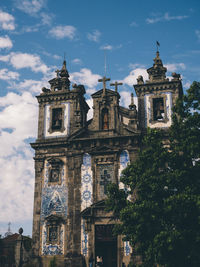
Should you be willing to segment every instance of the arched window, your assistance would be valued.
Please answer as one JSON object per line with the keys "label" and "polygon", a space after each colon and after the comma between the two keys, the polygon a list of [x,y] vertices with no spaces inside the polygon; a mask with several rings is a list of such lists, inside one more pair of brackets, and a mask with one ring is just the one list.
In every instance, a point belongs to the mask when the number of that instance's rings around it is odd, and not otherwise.
{"label": "arched window", "polygon": [[102,129],[104,130],[108,130],[109,128],[109,122],[108,109],[106,108],[105,107],[102,111]]}

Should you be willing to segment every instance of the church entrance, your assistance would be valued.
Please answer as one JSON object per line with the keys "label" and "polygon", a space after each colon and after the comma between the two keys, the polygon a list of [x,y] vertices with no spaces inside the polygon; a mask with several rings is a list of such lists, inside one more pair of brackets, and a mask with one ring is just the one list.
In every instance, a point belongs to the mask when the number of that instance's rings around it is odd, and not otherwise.
{"label": "church entrance", "polygon": [[96,225],[95,228],[95,255],[101,257],[102,257],[103,265],[103,267],[117,267],[117,237],[113,236],[112,232],[113,226],[114,225]]}

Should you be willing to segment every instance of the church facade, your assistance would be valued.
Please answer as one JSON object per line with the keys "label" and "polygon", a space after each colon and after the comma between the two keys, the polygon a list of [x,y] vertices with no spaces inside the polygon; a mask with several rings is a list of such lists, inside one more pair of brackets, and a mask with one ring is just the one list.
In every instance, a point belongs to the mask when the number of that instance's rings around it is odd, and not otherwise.
{"label": "church facade", "polygon": [[115,86],[114,90],[108,88],[106,84],[110,80],[104,77],[100,80],[103,84],[103,88],[92,95],[93,103],[93,118],[87,122],[87,114],[89,107],[84,97],[85,89],[83,85],[70,85],[69,75],[66,66],[66,61],[63,62],[62,69],[57,71],[57,77],[49,81],[50,89],[42,87],[42,93],[37,98],[39,105],[38,135],[36,141],[31,145],[35,151],[35,182],[33,228],[33,262],[38,266],[48,267],[54,256],[59,267],[65,266],[74,267],[89,266],[89,261],[96,260],[97,256],[102,258],[105,267],[121,267],[123,262],[127,266],[134,251],[130,246],[128,241],[123,241],[121,236],[116,237],[112,235],[112,229],[116,223],[111,212],[105,211],[105,202],[108,183],[117,183],[123,189],[123,185],[120,181],[120,175],[123,169],[137,158],[138,151],[141,145],[141,138],[145,133],[147,127],[167,129],[171,124],[172,108],[176,100],[182,93],[182,86],[179,74],[173,73],[171,79],[166,78],[166,70],[157,51],[153,66],[147,70],[149,77],[149,81],[144,81],[142,76],[138,76],[137,83],[134,87],[138,100],[138,109],[135,104],[131,93],[129,108],[122,107],[119,102],[120,96],[117,89],[118,83],[110,84]]}

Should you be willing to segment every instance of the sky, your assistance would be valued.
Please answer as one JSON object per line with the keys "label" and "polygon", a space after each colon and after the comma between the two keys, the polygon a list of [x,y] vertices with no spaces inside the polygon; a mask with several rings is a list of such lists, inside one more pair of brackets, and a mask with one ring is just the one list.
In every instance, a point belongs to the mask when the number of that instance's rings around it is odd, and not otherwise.
{"label": "sky", "polygon": [[[120,104],[127,107],[130,103],[130,96],[137,77],[143,74],[144,80],[148,79],[146,69],[152,66],[156,51],[156,40],[160,43],[160,56],[168,70],[167,76],[171,76],[172,71],[181,74],[184,92],[194,80],[200,81],[200,0],[194,0],[143,1],[133,0],[57,0],[0,0],[0,7],[0,189],[0,234],[4,235],[8,228],[8,222],[11,222],[11,230],[14,234],[22,226],[26,235],[32,235],[33,196],[34,192],[34,152],[28,143],[35,141],[37,135],[38,105],[35,96],[39,95],[43,86],[49,87],[48,81],[56,75],[55,70],[61,67],[65,55],[71,83],[83,84],[86,89],[86,97],[88,104],[92,106],[91,94],[102,88],[102,84],[98,83],[98,79],[106,74],[112,81],[119,81],[124,83],[119,89],[121,96]],[[88,118],[92,117],[92,108],[91,108]],[[108,83],[106,88],[111,88]]]}

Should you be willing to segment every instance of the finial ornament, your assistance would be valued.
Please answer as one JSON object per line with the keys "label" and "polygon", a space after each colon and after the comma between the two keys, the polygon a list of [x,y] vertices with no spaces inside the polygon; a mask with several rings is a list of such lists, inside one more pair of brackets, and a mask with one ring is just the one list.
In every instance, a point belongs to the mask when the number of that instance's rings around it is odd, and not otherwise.
{"label": "finial ornament", "polygon": [[60,70],[58,69],[55,71],[57,78],[59,78],[59,76]]}
{"label": "finial ornament", "polygon": [[124,84],[116,81],[114,83],[110,83],[110,86],[115,86],[115,92],[119,91],[118,90],[118,85],[122,85]]}
{"label": "finial ornament", "polygon": [[134,96],[132,92],[131,95],[131,104],[129,105],[129,109],[134,110],[132,109],[136,109],[136,107],[134,103]]}
{"label": "finial ornament", "polygon": [[21,236],[23,232],[23,228],[21,227],[20,227],[18,233],[19,231],[19,233]]}
{"label": "finial ornament", "polygon": [[56,74],[56,78],[51,79],[49,82],[51,86],[51,88],[50,90],[44,87],[42,88],[42,92],[45,93],[49,93],[51,91],[67,90],[68,92],[70,89],[70,85],[69,74],[66,66],[66,62],[65,57],[63,63],[61,70],[57,69],[55,72]]}
{"label": "finial ornament", "polygon": [[11,227],[11,222],[9,222],[8,225],[8,232],[11,232],[11,228],[10,225]]}
{"label": "finial ornament", "polygon": [[160,44],[157,40],[156,42],[157,52],[159,52],[158,47],[160,47]]}
{"label": "finial ornament", "polygon": [[165,81],[166,79],[166,74],[167,70],[165,66],[164,68],[158,49],[158,46],[160,46],[159,42],[157,40],[157,46],[156,57],[152,60],[154,60],[154,63],[152,67],[146,70],[149,75],[149,81],[152,82],[156,82]]}

